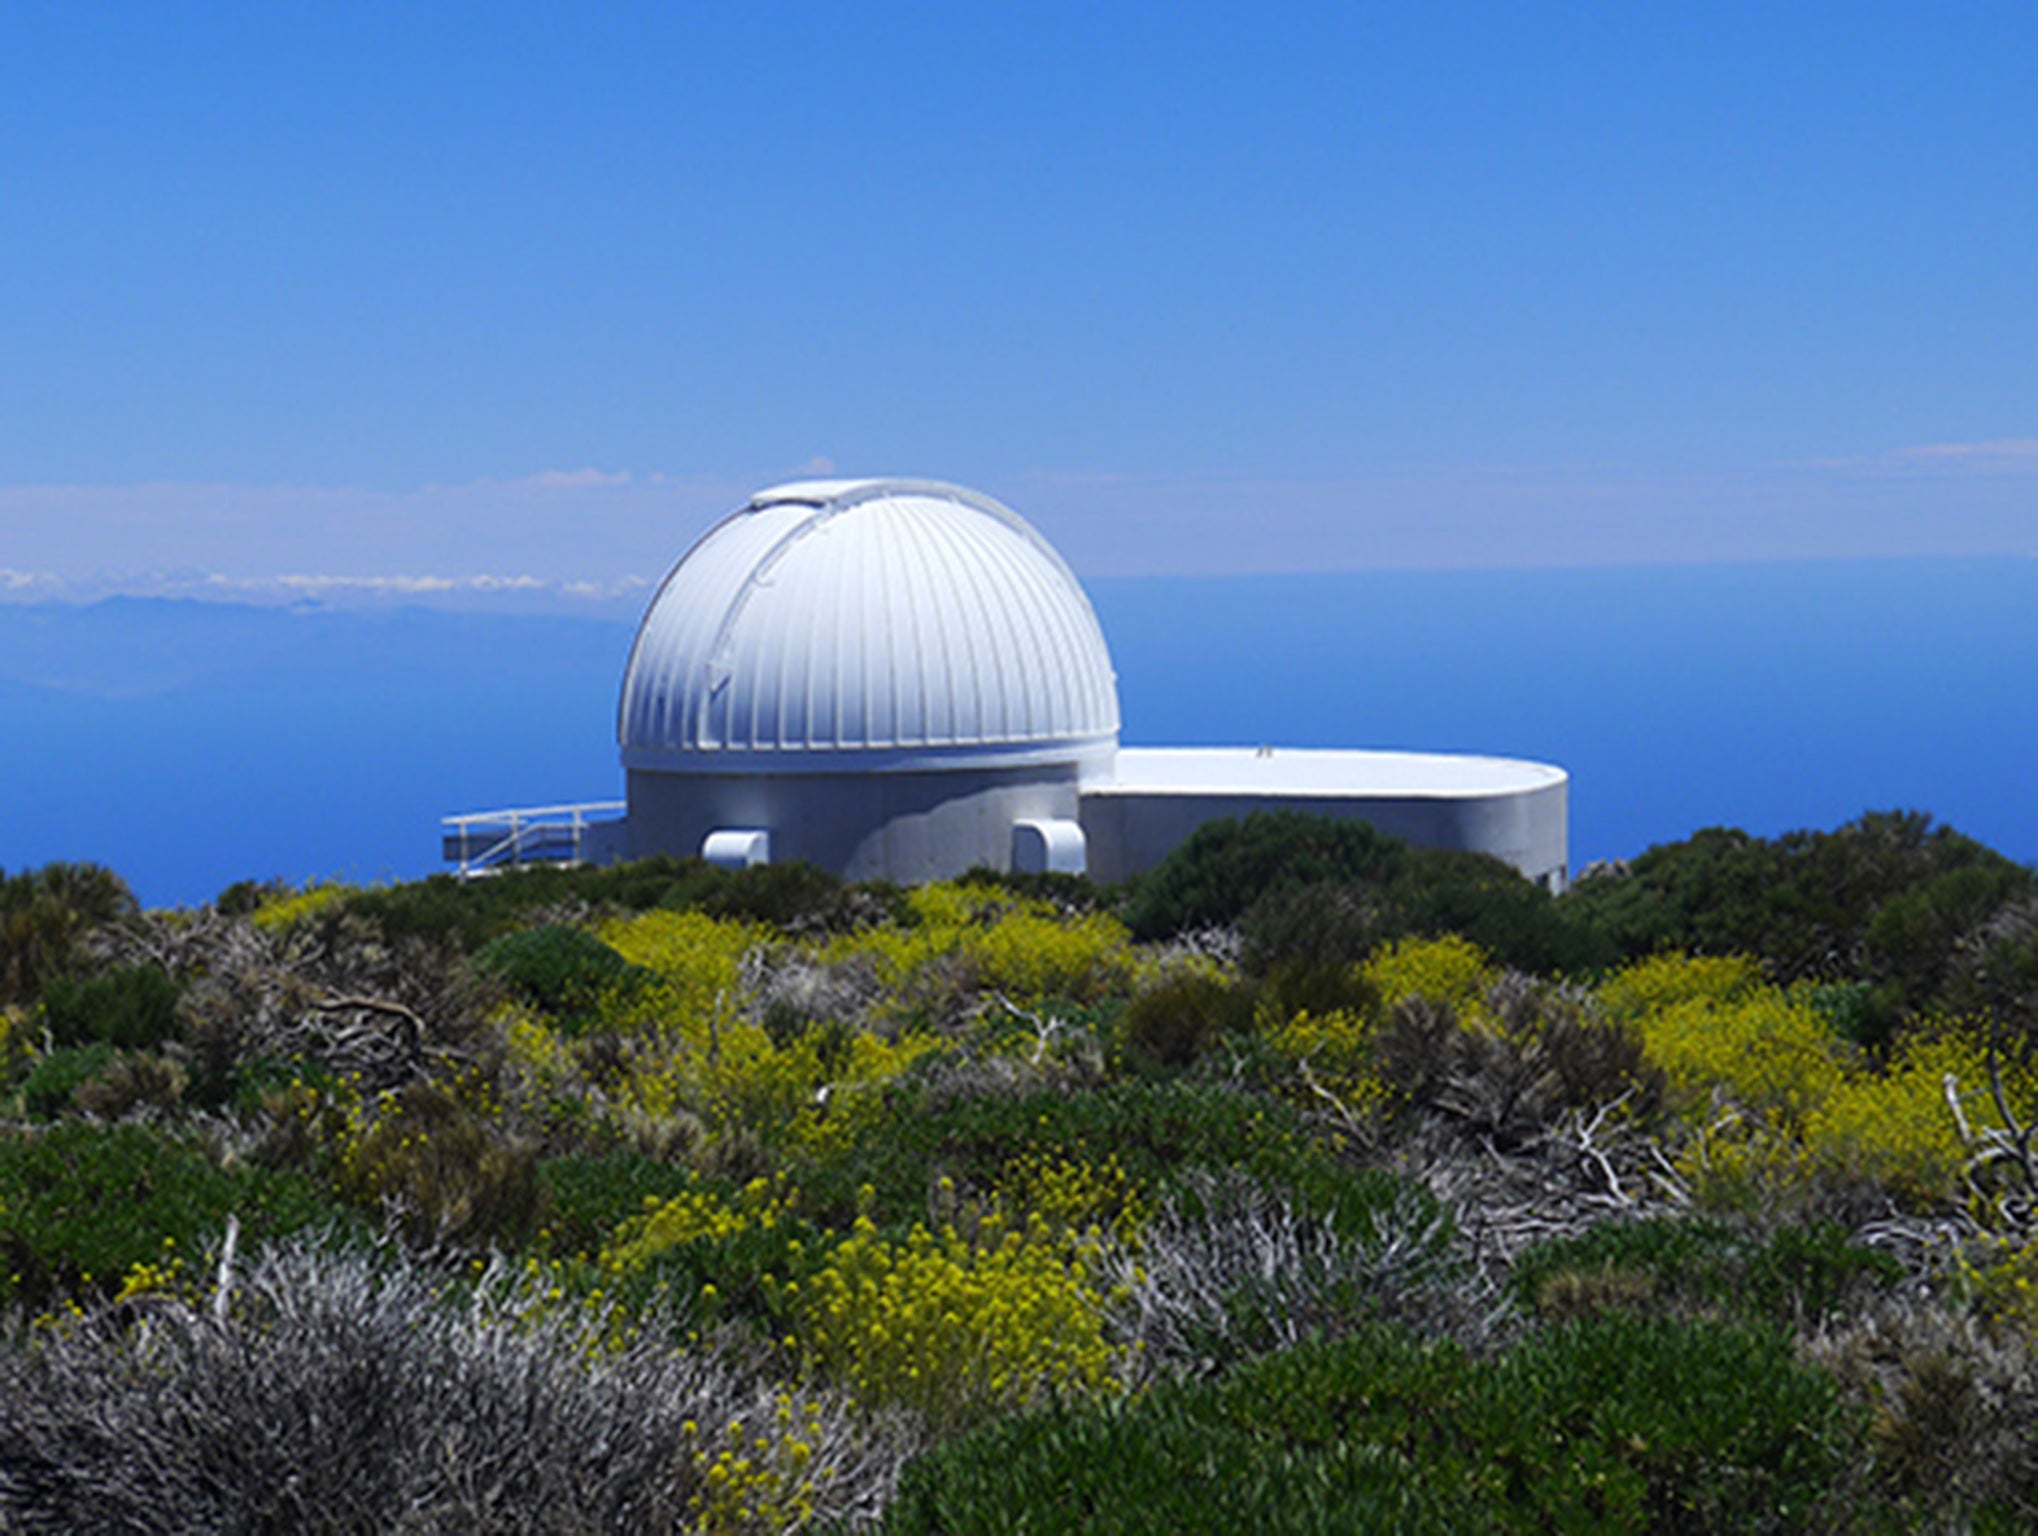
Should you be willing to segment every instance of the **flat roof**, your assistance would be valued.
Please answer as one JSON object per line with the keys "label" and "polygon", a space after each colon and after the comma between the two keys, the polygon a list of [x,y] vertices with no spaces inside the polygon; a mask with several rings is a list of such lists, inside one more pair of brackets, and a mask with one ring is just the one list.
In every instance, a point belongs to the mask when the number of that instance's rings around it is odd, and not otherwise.
{"label": "flat roof", "polygon": [[1223,748],[1120,748],[1114,769],[1083,778],[1083,795],[1139,794],[1309,796],[1330,798],[1360,796],[1387,799],[1454,799],[1526,792],[1562,784],[1569,778],[1564,769],[1532,761],[1471,755],[1380,751],[1231,747]]}

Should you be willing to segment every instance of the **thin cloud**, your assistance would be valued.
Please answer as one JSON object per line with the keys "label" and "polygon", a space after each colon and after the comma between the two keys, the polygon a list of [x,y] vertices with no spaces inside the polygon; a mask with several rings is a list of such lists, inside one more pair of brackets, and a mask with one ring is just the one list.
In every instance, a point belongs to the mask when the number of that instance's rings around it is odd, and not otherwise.
{"label": "thin cloud", "polygon": [[633,476],[627,471],[607,472],[591,467],[568,471],[546,471],[513,483],[544,490],[579,490],[623,487],[631,484]]}
{"label": "thin cloud", "polygon": [[2038,437],[2018,437],[1959,442],[1945,442],[1907,446],[1864,457],[1814,459],[1804,466],[1810,469],[1856,475],[1926,475],[1956,473],[1970,475],[2018,475],[2038,472]]}
{"label": "thin cloud", "polygon": [[639,592],[650,584],[646,578],[628,577],[611,582],[565,581],[526,574],[402,575],[363,576],[315,573],[288,573],[270,577],[243,578],[212,574],[203,579],[207,587],[251,594],[275,592],[323,596],[350,595],[399,598],[426,595],[479,594],[546,594],[602,601]]}
{"label": "thin cloud", "polygon": [[[209,574],[283,589],[284,578],[315,577],[311,590],[338,590],[327,577],[372,583],[414,579],[419,596],[436,591],[442,577],[464,594],[485,590],[469,579],[478,573],[552,583],[587,582],[607,591],[628,578],[651,579],[760,482],[755,477],[712,479],[586,468],[552,470],[533,477],[408,488],[171,482],[140,485],[0,486],[0,558],[17,573],[47,573],[96,591],[121,590],[163,590],[150,573]],[[24,584],[15,579],[0,586],[0,596]]]}
{"label": "thin cloud", "polygon": [[562,580],[525,574],[480,573],[363,575],[308,572],[291,572],[251,577],[215,572],[99,572],[77,577],[0,568],[0,601],[96,602],[110,597],[189,598],[266,605],[312,602],[332,606],[367,606],[392,602],[427,602],[495,599],[565,610],[598,608],[618,601],[639,599],[651,584],[647,578],[626,577],[611,581]]}
{"label": "thin cloud", "polygon": [[1987,440],[1978,442],[1930,444],[1899,450],[1895,456],[1900,459],[2031,469],[2038,468],[2038,437]]}

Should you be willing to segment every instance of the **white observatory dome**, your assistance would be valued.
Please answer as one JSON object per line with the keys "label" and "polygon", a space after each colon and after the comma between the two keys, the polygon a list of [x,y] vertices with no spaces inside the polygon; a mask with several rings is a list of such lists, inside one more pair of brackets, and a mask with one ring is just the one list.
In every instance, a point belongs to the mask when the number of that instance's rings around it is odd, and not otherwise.
{"label": "white observatory dome", "polygon": [[800,481],[763,492],[701,539],[668,574],[641,624],[623,681],[618,728],[626,768],[705,773],[960,765],[1010,765],[1071,759],[1112,750],[1120,727],[1115,678],[1101,630],[1080,584],[1050,545],[1018,515],[989,497],[947,484],[911,480]]}

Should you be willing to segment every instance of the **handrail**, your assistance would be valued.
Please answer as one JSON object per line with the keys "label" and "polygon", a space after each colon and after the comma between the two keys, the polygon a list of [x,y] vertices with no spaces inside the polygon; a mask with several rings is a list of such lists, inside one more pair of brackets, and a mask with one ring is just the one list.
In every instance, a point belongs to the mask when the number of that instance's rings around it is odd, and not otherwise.
{"label": "handrail", "polygon": [[[465,880],[503,866],[519,867],[526,863],[582,863],[586,833],[592,824],[590,817],[627,810],[627,801],[601,801],[518,808],[441,817],[442,824],[458,839],[458,878]],[[507,828],[506,833],[476,850],[469,841],[478,829]],[[563,839],[568,845],[564,856],[552,851]]]}
{"label": "handrail", "polygon": [[572,803],[531,807],[522,807],[441,817],[442,824],[448,825],[561,815],[586,814],[627,810],[627,800],[610,800],[608,801]]}

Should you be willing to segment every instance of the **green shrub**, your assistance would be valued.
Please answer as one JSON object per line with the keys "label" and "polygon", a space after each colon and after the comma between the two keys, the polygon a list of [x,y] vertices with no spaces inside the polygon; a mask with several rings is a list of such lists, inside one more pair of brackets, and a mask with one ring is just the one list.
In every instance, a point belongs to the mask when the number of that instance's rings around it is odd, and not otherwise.
{"label": "green shrub", "polygon": [[1870,983],[1869,982],[1804,983],[1793,990],[1795,996],[1808,1004],[1834,1035],[1864,1047],[1887,1045],[1891,1027],[1892,1002]]}
{"label": "green shrub", "polygon": [[76,1095],[80,1088],[103,1075],[112,1065],[116,1055],[113,1045],[101,1042],[91,1045],[54,1050],[41,1058],[23,1080],[20,1091],[25,1109],[31,1118],[44,1120],[55,1119],[77,1108]]}
{"label": "green shrub", "polygon": [[374,922],[387,936],[451,940],[470,952],[526,926],[531,914],[581,904],[597,914],[639,913],[658,908],[689,910],[807,930],[844,931],[898,916],[901,893],[881,882],[851,885],[808,864],[780,863],[733,871],[718,869],[697,858],[656,857],[603,867],[532,866],[505,870],[483,880],[461,881],[449,875],[349,895],[347,909]]}
{"label": "green shrub", "polygon": [[1950,868],[1934,862],[1935,873],[1881,901],[1867,918],[1861,941],[1860,970],[1881,993],[1886,1015],[1921,1010],[1942,994],[1972,949],[1972,941],[2004,909],[2038,894],[2032,871],[1973,844],[1958,851]]}
{"label": "green shrub", "polygon": [[1148,1396],[1092,1407],[1063,1405],[1005,1418],[908,1464],[881,1530],[889,1536],[964,1536],[1024,1531],[1031,1536],[1144,1536],[1148,1533],[1394,1532],[1422,1536],[1483,1529],[1478,1504],[1430,1470],[1365,1443],[1299,1450],[1224,1416],[1209,1403],[1209,1394],[1164,1388]]}
{"label": "green shrub", "polygon": [[1205,824],[1138,885],[1126,917],[1137,936],[1152,939],[1199,927],[1236,923],[1244,941],[1242,962],[1249,975],[1264,976],[1284,967],[1316,972],[1348,968],[1381,944],[1412,936],[1463,935],[1507,966],[1541,973],[1590,971],[1611,963],[1620,953],[1603,935],[1559,905],[1546,889],[1497,858],[1462,851],[1408,848],[1365,825],[1285,812]]}
{"label": "green shrub", "polygon": [[622,989],[645,974],[585,929],[554,924],[502,935],[483,946],[474,956],[475,967],[502,980],[518,997],[553,1016],[570,1033],[579,1033],[606,993]]}
{"label": "green shrub", "polygon": [[2005,906],[1969,938],[1950,978],[1942,1001],[1947,1013],[1989,1018],[2000,1027],[2004,1048],[2024,1061],[2038,1054],[2038,897],[2028,897]]}
{"label": "green shrub", "polygon": [[1274,965],[1260,980],[1257,1001],[1257,1016],[1261,1022],[1290,1020],[1303,1013],[1321,1017],[1341,1013],[1359,1017],[1374,1017],[1382,1001],[1378,990],[1356,967],[1289,961]]}
{"label": "green shrub", "polygon": [[1595,930],[1628,961],[1673,948],[1713,956],[1740,954],[1760,958],[1775,980],[1869,981],[1876,989],[1870,1032],[1885,1034],[1896,1011],[1920,1009],[1952,979],[1970,937],[1998,912],[2038,890],[2038,874],[1917,812],[1869,813],[1832,831],[1796,831],[1769,840],[1732,828],[1708,828],[1680,842],[1653,846],[1624,869],[1582,879],[1560,903],[1570,917]]}
{"label": "green shrub", "polygon": [[1529,1484],[1540,1529],[1571,1528],[1596,1520],[1616,1529],[1738,1532],[1813,1530],[1861,1440],[1863,1425],[1843,1403],[1834,1377],[1796,1363],[1788,1336],[1767,1330],[1611,1316],[1535,1334],[1501,1358],[1485,1380],[1483,1456]]}
{"label": "green shrub", "polygon": [[264,1054],[239,1058],[231,1063],[231,1072],[223,1087],[221,1103],[229,1102],[241,1112],[252,1112],[262,1107],[265,1098],[300,1085],[330,1094],[337,1088],[337,1079],[321,1062],[301,1057],[287,1058]]}
{"label": "green shrub", "polygon": [[126,1050],[148,1049],[169,1039],[175,1033],[178,987],[166,973],[153,965],[118,969],[88,980],[57,979],[44,992],[45,1016],[54,1044],[74,1047],[101,1041]]}
{"label": "green shrub", "polygon": [[1256,1003],[1252,989],[1209,975],[1190,973],[1173,977],[1134,997],[1117,1017],[1120,1038],[1133,1054],[1167,1067],[1187,1067],[1218,1046],[1226,1037],[1239,1037],[1251,1031]]}
{"label": "green shrub", "polygon": [[1321,1017],[1336,1013],[1370,1016],[1379,1003],[1378,991],[1353,968],[1283,961],[1260,979],[1237,980],[1200,972],[1176,973],[1136,996],[1115,1013],[1116,1035],[1134,1067],[1148,1064],[1171,1069],[1188,1068],[1225,1045],[1248,1054],[1255,1034],[1305,1013]]}
{"label": "green shrub", "polygon": [[1453,933],[1472,941],[1503,966],[1540,974],[1584,974],[1606,967],[1621,957],[1617,947],[1586,923],[1577,920],[1547,889],[1496,857],[1471,852],[1412,849],[1405,869],[1388,894],[1397,927],[1387,938],[1408,934],[1437,937]]}
{"label": "green shrub", "polygon": [[[711,917],[768,924],[782,930],[836,931],[858,927],[849,888],[840,878],[811,864],[797,861],[715,871],[693,903]],[[888,916],[888,904],[879,904]]]}
{"label": "green shrub", "polygon": [[703,860],[659,857],[611,866],[531,866],[504,870],[485,879],[465,881],[440,873],[424,880],[350,894],[347,909],[374,922],[390,938],[419,937],[437,941],[453,940],[470,953],[497,936],[522,928],[528,914],[579,902],[594,909],[638,912],[660,906],[688,906],[717,874]]}
{"label": "green shrub", "polygon": [[1581,1235],[1537,1245],[1518,1258],[1510,1282],[1522,1303],[1562,1319],[1621,1310],[1676,1317],[1710,1315],[1742,1322],[1802,1327],[1829,1318],[1870,1290],[1889,1286],[1902,1277],[1902,1266],[1891,1256],[1851,1243],[1844,1229],[1828,1222],[1783,1228],[1764,1238],[1709,1220],[1653,1220],[1603,1223]]}
{"label": "green shrub", "polygon": [[1148,941],[1196,929],[1235,923],[1252,904],[1268,894],[1324,882],[1383,883],[1399,872],[1406,858],[1405,845],[1364,823],[1285,812],[1254,812],[1241,820],[1226,818],[1205,823],[1138,882],[1124,917],[1136,937]]}
{"label": "green shrub", "polygon": [[1892,1255],[1853,1243],[1843,1228],[1834,1223],[1822,1222],[1784,1228],[1772,1234],[1748,1265],[1746,1284],[1758,1312],[1781,1324],[1799,1326],[1834,1317],[1849,1307],[1859,1305],[1865,1293],[1891,1288],[1905,1277],[1903,1265]]}
{"label": "green shrub", "polygon": [[53,979],[69,974],[82,961],[82,941],[95,929],[133,916],[140,908],[125,882],[112,871],[96,864],[57,862],[9,876],[0,870],[0,1005],[33,1002]]}
{"label": "green shrub", "polygon": [[1379,889],[1336,880],[1322,880],[1305,884],[1283,886],[1262,895],[1240,914],[1241,968],[1250,976],[1263,976],[1283,966],[1317,969],[1347,969],[1360,963],[1378,944],[1397,936],[1398,922]]}
{"label": "green shrub", "polygon": [[330,1226],[352,1227],[345,1214],[303,1176],[275,1173],[245,1164],[224,1168],[207,1153],[148,1127],[128,1125],[105,1127],[73,1122],[38,1131],[0,1133],[0,1299],[43,1308],[61,1295],[95,1290],[112,1294],[135,1264],[163,1262],[166,1252],[195,1256],[234,1214],[251,1240]]}
{"label": "green shrub", "polygon": [[1636,1530],[1733,1533],[1816,1529],[1861,1434],[1830,1377],[1795,1364],[1786,1341],[1763,1331],[1618,1319],[1543,1332],[1488,1361],[1381,1326],[1272,1356],[1213,1383],[1166,1383],[1117,1407],[1064,1405],[999,1421],[911,1463],[883,1529],[896,1535],[1001,1531],[1380,1532]]}

